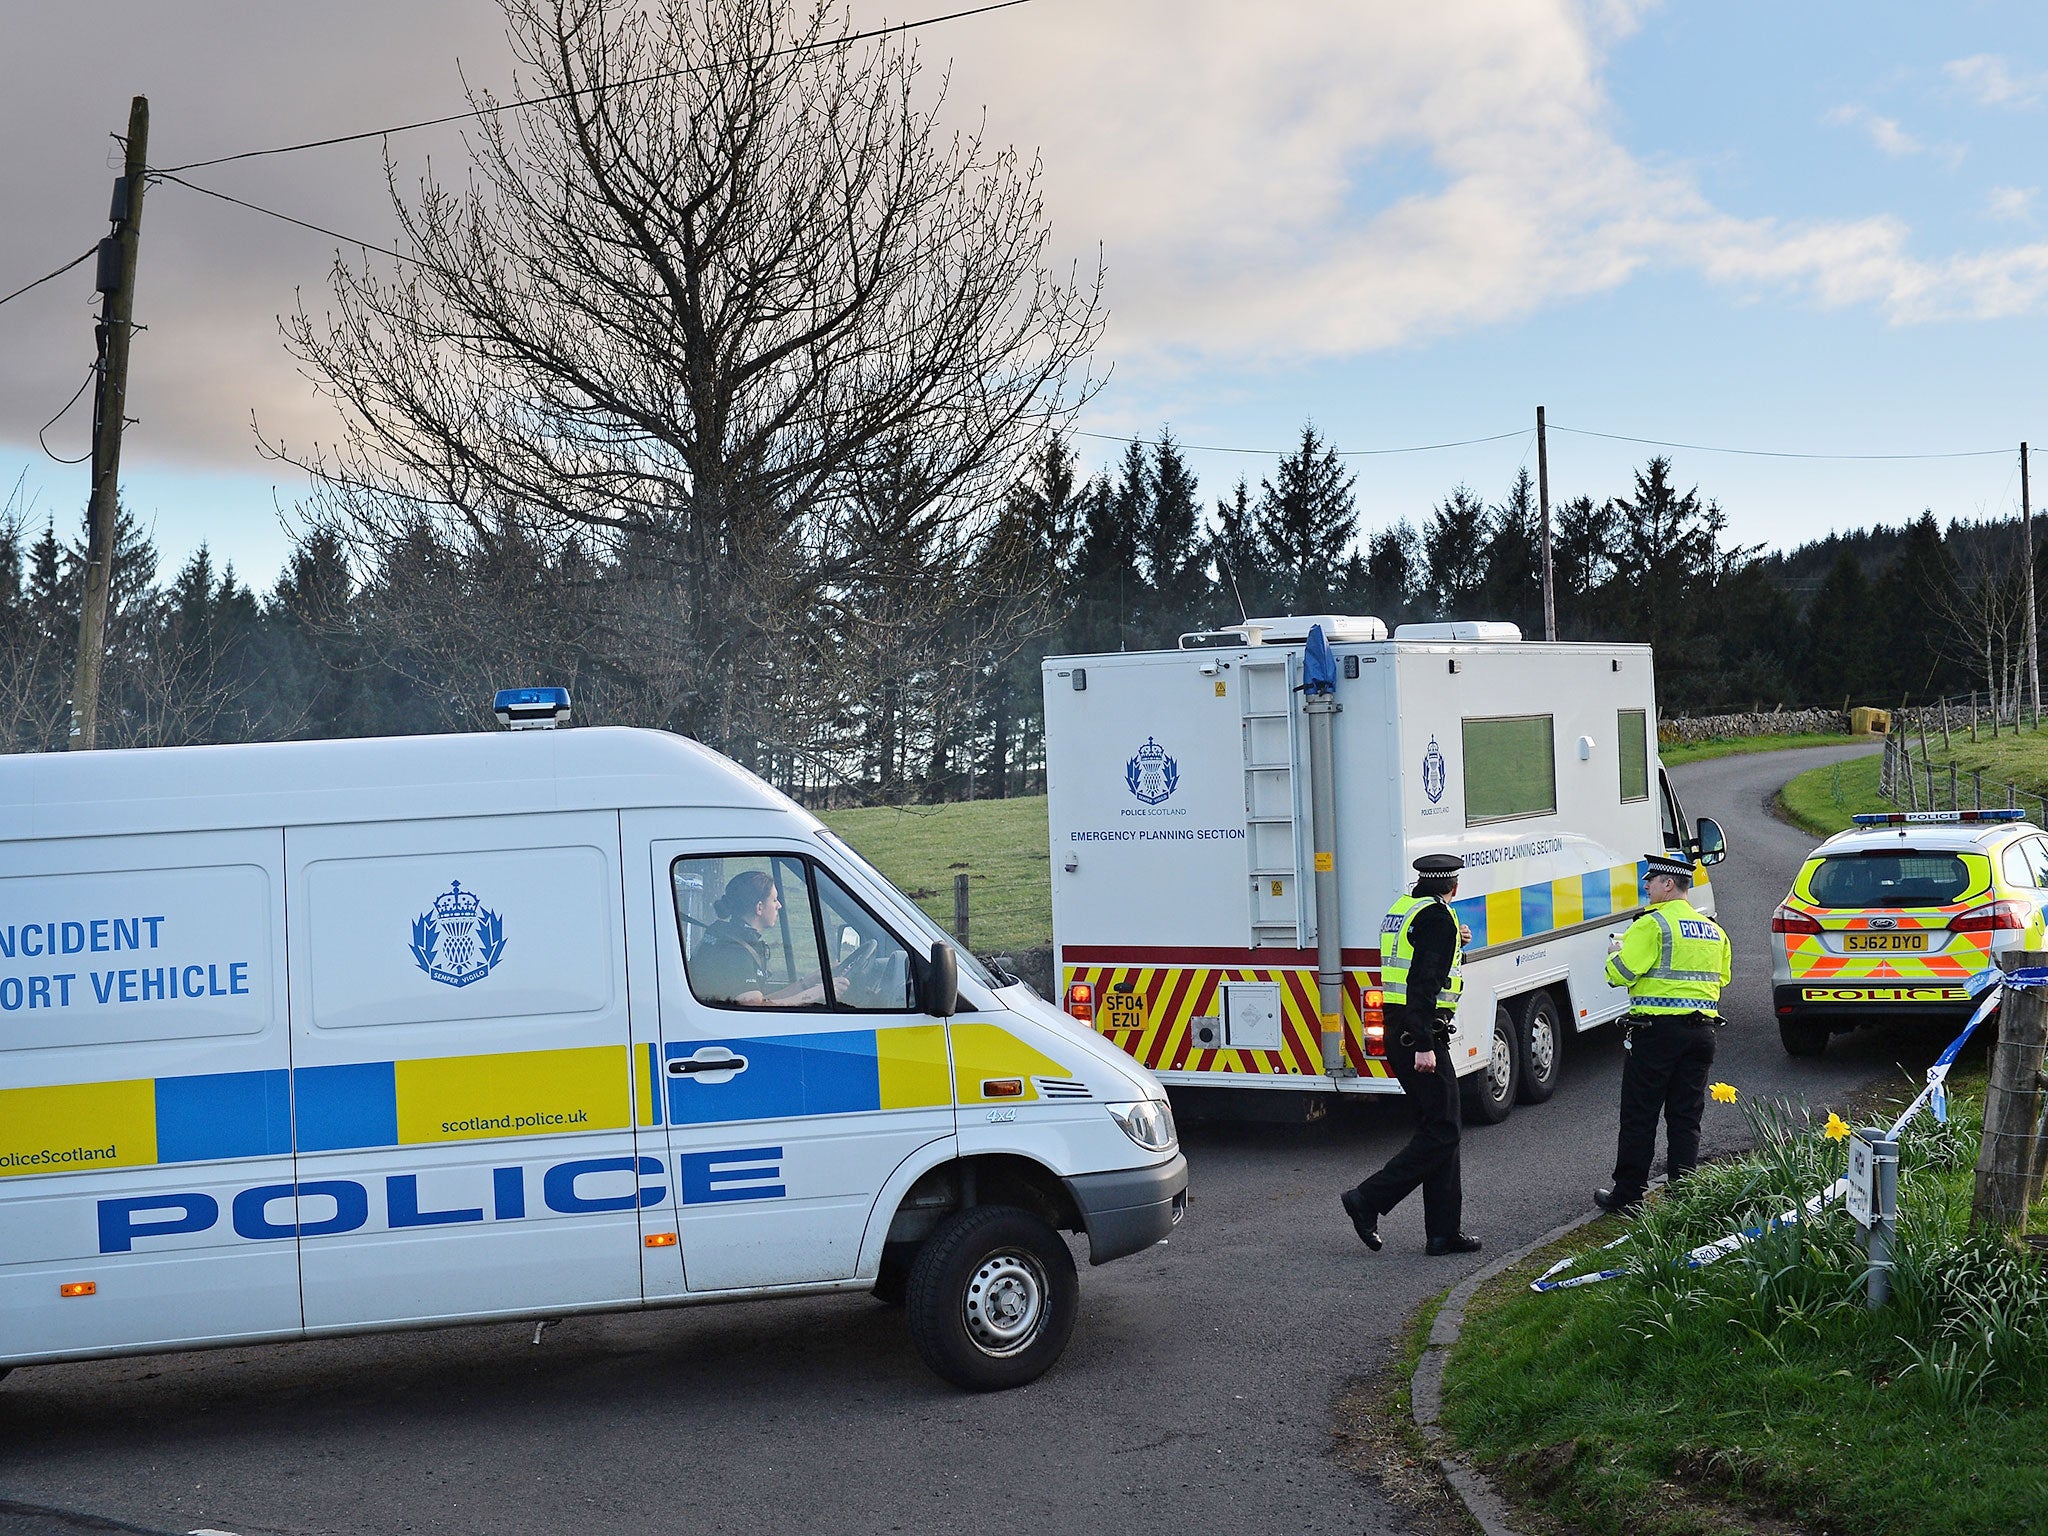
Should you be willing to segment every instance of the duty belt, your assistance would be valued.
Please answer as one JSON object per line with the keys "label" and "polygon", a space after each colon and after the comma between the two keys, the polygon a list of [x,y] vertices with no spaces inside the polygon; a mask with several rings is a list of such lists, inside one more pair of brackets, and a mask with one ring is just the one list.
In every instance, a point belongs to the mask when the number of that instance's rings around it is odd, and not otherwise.
{"label": "duty belt", "polygon": [[1661,1022],[1671,1022],[1721,1027],[1725,1022],[1719,1015],[1701,1010],[1683,1014],[1631,1012],[1626,1015],[1624,1022],[1627,1028],[1638,1028]]}

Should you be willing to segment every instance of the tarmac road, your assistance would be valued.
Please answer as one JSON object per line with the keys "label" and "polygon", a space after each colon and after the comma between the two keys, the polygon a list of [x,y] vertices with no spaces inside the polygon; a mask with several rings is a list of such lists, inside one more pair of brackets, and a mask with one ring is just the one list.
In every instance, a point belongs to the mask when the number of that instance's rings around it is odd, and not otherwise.
{"label": "tarmac road", "polygon": [[[527,1533],[1226,1530],[1235,1533],[1408,1532],[1403,1516],[1333,1454],[1333,1402],[1386,1352],[1416,1307],[1486,1258],[1425,1258],[1418,1200],[1384,1220],[1385,1252],[1364,1251],[1335,1199],[1407,1135],[1399,1103],[1350,1105],[1315,1126],[1189,1126],[1194,1205],[1168,1245],[1083,1275],[1082,1319],[1063,1363],[1031,1388],[983,1398],[954,1393],[922,1369],[894,1312],[862,1296],[570,1320],[533,1348],[530,1326],[503,1325],[22,1370],[0,1387],[0,1536],[49,1536],[92,1528],[24,1508],[86,1511],[150,1531]],[[1734,850],[1712,883],[1736,944],[1737,979],[1716,1073],[1751,1093],[1803,1092],[1818,1107],[1905,1064],[1915,1077],[1944,1041],[1912,1028],[1838,1038],[1821,1062],[1793,1062],[1779,1047],[1769,1005],[1767,919],[1811,840],[1765,815],[1765,800],[1792,772],[1868,749],[1813,749],[1696,763],[1674,774],[1689,815],[1719,818]],[[1610,1171],[1620,1050],[1609,1031],[1574,1041],[1556,1098],[1466,1138],[1466,1225],[1499,1253],[1583,1211]],[[1708,1149],[1731,1150],[1746,1139],[1740,1112],[1709,1105]]]}

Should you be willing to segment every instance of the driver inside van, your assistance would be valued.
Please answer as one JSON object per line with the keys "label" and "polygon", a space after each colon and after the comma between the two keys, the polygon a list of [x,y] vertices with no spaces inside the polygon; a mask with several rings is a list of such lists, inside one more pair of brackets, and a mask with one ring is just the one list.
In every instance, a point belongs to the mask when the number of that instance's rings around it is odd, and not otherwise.
{"label": "driver inside van", "polygon": [[703,1001],[756,1007],[816,1005],[825,1001],[823,980],[797,985],[776,993],[769,990],[769,931],[777,926],[783,905],[779,890],[768,872],[747,870],[733,876],[714,905],[719,919],[707,927],[690,960],[692,987]]}

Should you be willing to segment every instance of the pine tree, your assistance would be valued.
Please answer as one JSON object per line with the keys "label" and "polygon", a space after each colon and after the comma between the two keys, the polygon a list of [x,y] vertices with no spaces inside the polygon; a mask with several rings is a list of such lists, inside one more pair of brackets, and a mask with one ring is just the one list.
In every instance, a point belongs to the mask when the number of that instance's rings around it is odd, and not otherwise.
{"label": "pine tree", "polygon": [[1256,516],[1263,562],[1278,604],[1288,613],[1305,614],[1326,610],[1356,528],[1356,512],[1352,492],[1355,478],[1344,470],[1335,450],[1310,423],[1304,426],[1297,450],[1279,461],[1276,482],[1264,479]]}
{"label": "pine tree", "polygon": [[1472,610],[1486,575],[1487,508],[1477,495],[1461,483],[1443,503],[1434,507],[1422,535],[1431,594],[1438,616],[1446,620],[1474,617]]}
{"label": "pine tree", "polygon": [[1226,624],[1266,612],[1268,587],[1262,561],[1256,509],[1251,503],[1247,481],[1240,477],[1229,499],[1216,501],[1216,521],[1205,541],[1206,567],[1211,577],[1207,623],[1214,625]]}
{"label": "pine tree", "polygon": [[1152,644],[1169,644],[1194,621],[1201,597],[1196,587],[1202,553],[1199,537],[1199,489],[1196,479],[1169,430],[1165,428],[1153,448],[1147,483],[1148,496],[1138,540],[1141,568],[1153,602],[1149,628]]}
{"label": "pine tree", "polygon": [[1407,620],[1420,604],[1427,605],[1425,557],[1422,542],[1413,525],[1404,520],[1371,535],[1365,560],[1366,592],[1363,611],[1381,618],[1391,628]]}
{"label": "pine tree", "polygon": [[1484,618],[1516,623],[1527,634],[1540,634],[1542,621],[1541,514],[1533,478],[1526,466],[1521,466],[1504,500],[1489,509],[1483,555],[1484,572],[1477,595],[1477,606]]}

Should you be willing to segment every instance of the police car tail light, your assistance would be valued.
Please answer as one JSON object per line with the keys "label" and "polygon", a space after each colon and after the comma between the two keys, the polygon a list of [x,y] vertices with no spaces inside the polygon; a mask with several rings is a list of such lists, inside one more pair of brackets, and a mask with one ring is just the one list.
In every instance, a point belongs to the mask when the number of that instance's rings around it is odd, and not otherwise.
{"label": "police car tail light", "polygon": [[2031,904],[2012,900],[2002,900],[1972,908],[1952,918],[1948,926],[1952,932],[1984,932],[2004,930],[2020,931],[2027,927]]}
{"label": "police car tail light", "polygon": [[1092,1028],[1094,1021],[1094,998],[1092,985],[1082,982],[1077,982],[1070,985],[1066,993],[1065,1010],[1069,1015]]}
{"label": "police car tail light", "polygon": [[1384,1058],[1386,1054],[1384,1016],[1384,992],[1378,989],[1368,989],[1363,995],[1361,1011],[1362,1035],[1365,1055],[1372,1058]]}
{"label": "police car tail light", "polygon": [[1821,923],[1809,914],[1781,903],[1774,913],[1770,925],[1772,933],[1803,934],[1818,935],[1824,931]]}

